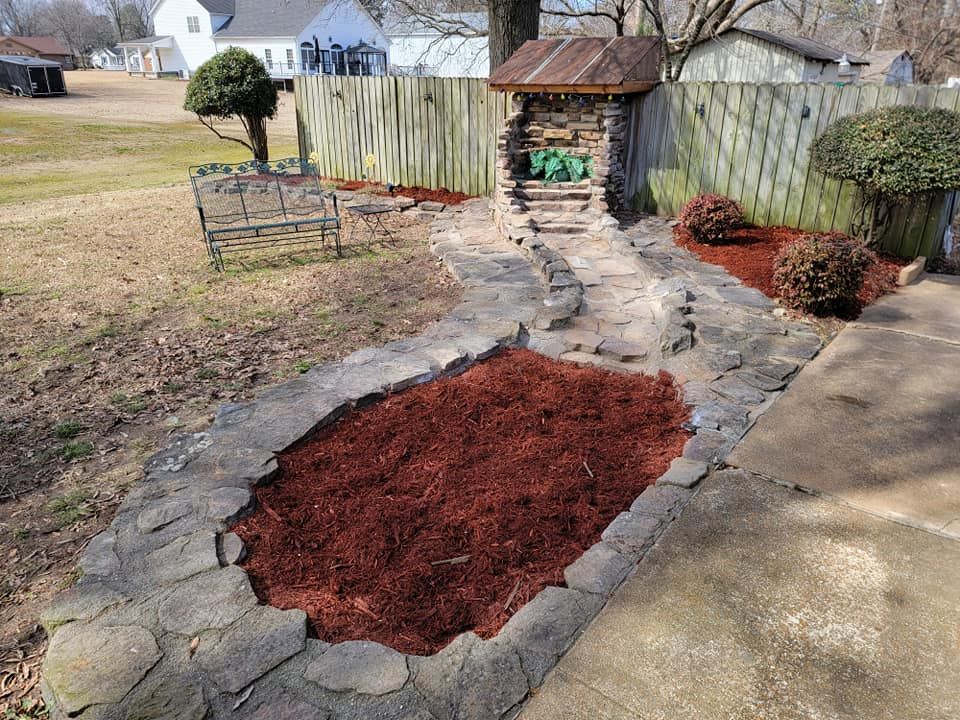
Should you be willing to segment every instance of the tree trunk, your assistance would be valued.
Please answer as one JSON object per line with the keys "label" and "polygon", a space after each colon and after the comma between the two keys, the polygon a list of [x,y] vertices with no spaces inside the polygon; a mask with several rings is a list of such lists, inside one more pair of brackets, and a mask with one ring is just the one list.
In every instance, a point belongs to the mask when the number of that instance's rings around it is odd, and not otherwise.
{"label": "tree trunk", "polygon": [[262,117],[249,117],[247,120],[248,133],[255,160],[262,162],[269,162],[269,152],[266,125],[266,118]]}
{"label": "tree trunk", "polygon": [[540,0],[488,0],[489,42],[489,60],[491,73],[508,59],[525,41],[538,38],[539,32]]}

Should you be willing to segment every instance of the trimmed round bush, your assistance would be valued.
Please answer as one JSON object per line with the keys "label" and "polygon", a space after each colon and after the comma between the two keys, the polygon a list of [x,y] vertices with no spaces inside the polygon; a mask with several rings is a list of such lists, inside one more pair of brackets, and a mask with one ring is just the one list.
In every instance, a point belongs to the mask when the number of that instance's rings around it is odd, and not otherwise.
{"label": "trimmed round bush", "polygon": [[809,234],[783,248],[774,263],[774,284],[781,299],[787,306],[820,316],[842,313],[856,306],[858,292],[862,288],[865,270],[876,260],[876,256],[859,242],[843,233]]}
{"label": "trimmed round bush", "polygon": [[960,113],[944,109],[913,106],[890,106],[844,117],[829,127],[812,145],[812,160],[815,168],[831,178],[853,181],[864,190],[897,199],[960,188]]}
{"label": "trimmed round bush", "polygon": [[719,194],[703,194],[694,197],[685,204],[679,215],[680,223],[691,235],[695,241],[708,244],[722,243],[727,233],[743,224],[743,208],[735,201]]}

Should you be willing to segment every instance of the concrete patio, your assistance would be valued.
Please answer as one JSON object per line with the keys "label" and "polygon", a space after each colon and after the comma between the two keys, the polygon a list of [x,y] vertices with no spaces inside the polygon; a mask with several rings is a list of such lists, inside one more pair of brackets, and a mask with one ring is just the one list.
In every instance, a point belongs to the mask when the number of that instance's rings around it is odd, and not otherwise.
{"label": "concrete patio", "polygon": [[521,715],[526,720],[573,718],[872,718],[944,720],[960,717],[960,541],[960,285],[955,278],[929,277],[875,304],[812,362],[727,459],[732,468],[707,477],[697,495],[561,662]]}

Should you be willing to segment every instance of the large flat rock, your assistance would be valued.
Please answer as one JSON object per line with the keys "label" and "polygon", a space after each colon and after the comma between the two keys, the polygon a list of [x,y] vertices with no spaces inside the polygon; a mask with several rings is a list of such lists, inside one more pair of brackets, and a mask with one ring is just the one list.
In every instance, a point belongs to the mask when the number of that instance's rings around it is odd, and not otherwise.
{"label": "large flat rock", "polygon": [[[726,461],[731,465],[794,483],[889,518],[960,538],[960,346],[903,332],[849,327],[801,373],[771,410],[764,414]],[[954,303],[960,307],[960,292]]]}
{"label": "large flat rock", "polygon": [[946,570],[960,566],[960,543],[777,485],[742,471],[724,471],[705,480],[702,489],[570,651],[521,715],[522,720],[589,720],[617,718],[652,720],[742,718],[860,720],[946,720],[960,717],[960,638],[955,616],[960,599],[960,576]]}

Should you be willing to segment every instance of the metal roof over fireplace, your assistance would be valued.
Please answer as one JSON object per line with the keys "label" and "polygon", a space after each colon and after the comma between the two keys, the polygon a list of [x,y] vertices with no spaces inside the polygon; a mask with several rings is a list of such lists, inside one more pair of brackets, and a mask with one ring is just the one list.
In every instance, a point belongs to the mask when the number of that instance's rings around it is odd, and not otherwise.
{"label": "metal roof over fireplace", "polygon": [[654,36],[639,37],[609,37],[532,40],[526,42],[502,65],[494,71],[489,80],[489,89],[517,92],[561,92],[625,94],[649,91],[660,81],[659,55],[660,51],[659,38]]}

